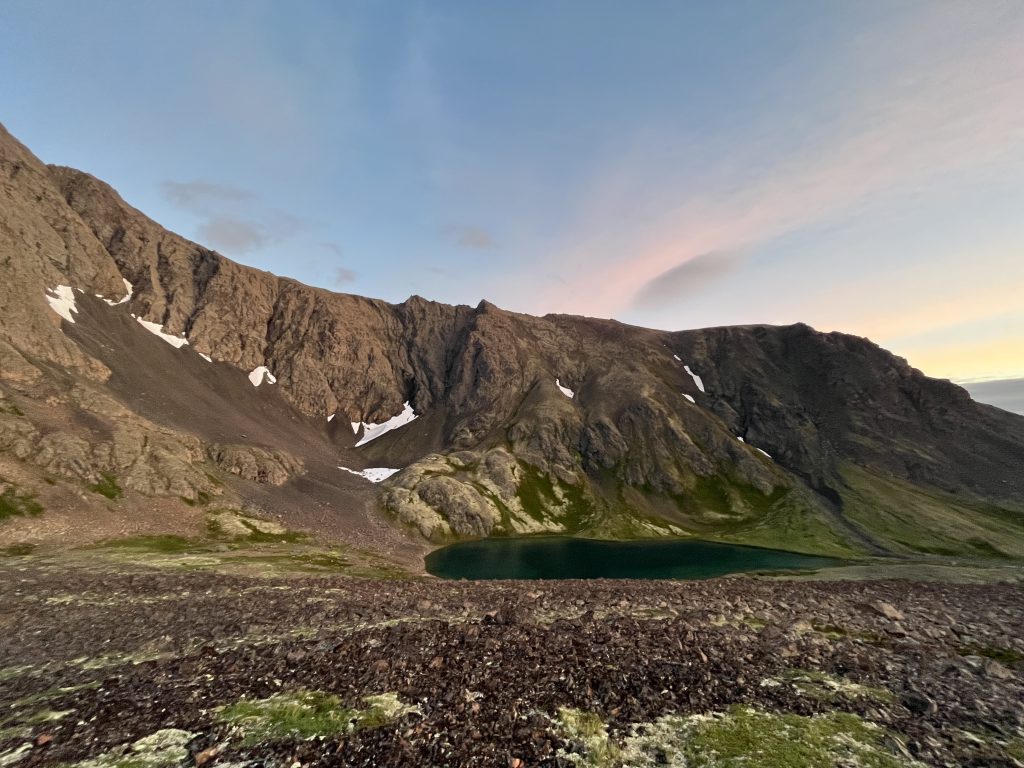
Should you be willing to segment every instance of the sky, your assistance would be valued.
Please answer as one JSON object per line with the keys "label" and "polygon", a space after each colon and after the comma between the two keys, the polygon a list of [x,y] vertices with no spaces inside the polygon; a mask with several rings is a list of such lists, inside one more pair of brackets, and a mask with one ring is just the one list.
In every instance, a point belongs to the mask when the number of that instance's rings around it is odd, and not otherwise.
{"label": "sky", "polygon": [[801,322],[869,337],[933,376],[963,381],[1024,377],[1024,4],[1016,0],[881,0],[566,2],[352,2],[5,0],[0,6],[0,121],[42,159],[88,171],[113,185],[127,201],[165,226],[241,262],[329,289],[401,301],[413,294],[451,303],[477,304],[482,298],[516,312],[582,314],[672,330],[730,324]]}

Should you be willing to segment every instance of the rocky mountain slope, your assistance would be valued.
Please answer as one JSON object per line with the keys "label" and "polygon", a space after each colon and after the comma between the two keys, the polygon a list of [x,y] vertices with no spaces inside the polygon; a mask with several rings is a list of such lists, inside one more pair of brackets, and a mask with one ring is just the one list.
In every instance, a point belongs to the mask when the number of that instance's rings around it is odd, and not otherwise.
{"label": "rocky mountain slope", "polygon": [[[125,203],[109,186],[81,171],[45,165],[0,128],[0,487],[9,509],[0,537],[51,535],[44,522],[31,522],[33,503],[73,521],[123,508],[131,521],[180,509],[227,504],[285,517],[289,523],[378,548],[402,550],[410,536],[434,540],[518,532],[562,532],[617,536],[695,535],[814,552],[922,552],[1024,557],[1024,417],[976,403],[959,386],[928,378],[868,340],[804,327],[753,326],[666,332],[571,316],[531,317],[492,306],[448,306],[413,297],[399,305],[317,289],[241,265],[168,231]],[[376,485],[357,473],[368,468],[402,469]]]}

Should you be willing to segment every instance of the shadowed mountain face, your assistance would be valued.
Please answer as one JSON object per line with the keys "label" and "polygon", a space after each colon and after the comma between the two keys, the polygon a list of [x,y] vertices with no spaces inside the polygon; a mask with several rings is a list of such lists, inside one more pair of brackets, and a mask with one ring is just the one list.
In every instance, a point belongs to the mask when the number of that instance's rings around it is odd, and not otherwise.
{"label": "shadowed mountain face", "polygon": [[[71,494],[75,484],[111,483],[141,496],[204,503],[216,496],[288,518],[294,524],[377,546],[400,547],[406,534],[433,540],[518,532],[564,532],[611,536],[694,535],[814,552],[919,551],[1024,555],[1024,418],[971,400],[965,389],[927,377],[865,339],[798,326],[756,326],[665,332],[580,317],[520,315],[489,305],[449,306],[414,297],[399,305],[317,289],[246,267],[165,230],[125,203],[111,188],[81,171],[44,165],[4,131],[0,134],[0,475],[17,494],[50,477]],[[369,427],[401,414],[407,402],[417,418],[368,442]],[[339,468],[404,468],[378,485]]]}

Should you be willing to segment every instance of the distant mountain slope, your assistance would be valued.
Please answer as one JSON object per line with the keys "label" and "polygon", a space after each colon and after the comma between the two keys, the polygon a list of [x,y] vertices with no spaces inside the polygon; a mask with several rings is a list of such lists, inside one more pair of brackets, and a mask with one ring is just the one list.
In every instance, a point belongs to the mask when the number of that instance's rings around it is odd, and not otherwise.
{"label": "distant mountain slope", "polygon": [[963,385],[977,401],[993,405],[1007,411],[1024,415],[1024,378],[963,383]]}
{"label": "distant mountain slope", "polygon": [[[1024,555],[1024,418],[973,402],[961,387],[927,377],[867,340],[802,326],[756,326],[665,332],[558,314],[540,318],[504,311],[492,305],[448,306],[413,297],[399,305],[317,289],[238,264],[160,227],[127,204],[108,186],[81,171],[44,165],[5,132],[0,135],[0,262],[2,266],[0,329],[0,458],[33,483],[32,467],[70,482],[95,483],[108,476],[134,492],[204,503],[225,488],[240,501],[342,537],[366,536],[393,543],[399,529],[432,539],[519,532],[563,532],[618,536],[690,534],[820,552],[921,551]],[[405,468],[378,486],[339,468]],[[369,429],[411,409],[417,418],[389,431]],[[59,425],[45,411],[53,398],[63,413]],[[378,509],[399,527],[382,533]],[[159,433],[166,446],[153,455],[150,436]],[[148,482],[131,480],[137,466],[147,467]]]}

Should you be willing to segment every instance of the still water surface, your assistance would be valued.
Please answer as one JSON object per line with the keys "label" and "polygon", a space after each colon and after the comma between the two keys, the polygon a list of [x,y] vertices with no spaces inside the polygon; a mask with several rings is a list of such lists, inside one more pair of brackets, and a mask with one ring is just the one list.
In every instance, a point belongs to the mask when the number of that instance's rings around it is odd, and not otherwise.
{"label": "still water surface", "polygon": [[658,579],[705,579],[733,573],[763,570],[815,569],[839,564],[838,560],[783,551],[691,540],[602,541],[567,537],[522,537],[518,538],[493,538],[457,543],[432,552],[425,560],[428,573],[447,579],[579,579],[602,578]]}

